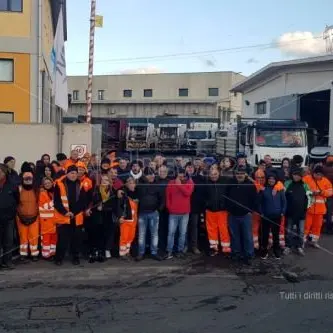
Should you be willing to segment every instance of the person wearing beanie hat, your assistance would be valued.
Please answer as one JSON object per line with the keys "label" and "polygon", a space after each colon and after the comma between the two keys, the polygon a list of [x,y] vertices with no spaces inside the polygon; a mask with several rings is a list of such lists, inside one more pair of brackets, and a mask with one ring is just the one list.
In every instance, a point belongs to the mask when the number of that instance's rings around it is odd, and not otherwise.
{"label": "person wearing beanie hat", "polygon": [[15,228],[15,218],[17,210],[17,206],[19,201],[19,195],[18,190],[16,185],[9,181],[8,176],[8,169],[5,164],[0,164],[0,252],[2,251],[3,254],[0,258],[0,268],[10,268],[12,264],[12,251],[14,243],[13,237]]}
{"label": "person wearing beanie hat", "polygon": [[68,247],[70,242],[71,248],[72,262],[75,266],[80,264],[79,256],[81,247],[84,219],[88,206],[87,193],[78,178],[78,169],[76,165],[73,164],[68,166],[67,170],[66,177],[57,180],[54,190],[54,198],[55,218],[58,222],[57,233],[58,240],[55,258],[55,262],[57,265],[61,265],[65,256]]}
{"label": "person wearing beanie hat", "polygon": [[[312,201],[312,194],[310,189],[307,184],[303,182],[302,177],[303,173],[301,168],[294,166],[291,169],[291,179],[285,182],[285,191],[287,204],[287,208],[285,217],[286,223],[286,247],[283,254],[287,255],[290,254],[293,247],[294,247],[299,255],[304,256],[304,227],[307,210]],[[295,234],[293,231],[295,225],[296,227],[296,232],[297,238],[295,241]]]}
{"label": "person wearing beanie hat", "polygon": [[159,218],[159,211],[163,210],[164,202],[164,198],[159,185],[158,187],[155,177],[155,171],[149,167],[145,167],[143,171],[143,177],[138,181],[137,192],[139,203],[138,212],[139,216],[138,223],[138,231],[139,229],[138,239],[139,247],[138,252],[137,261],[141,261],[144,257],[146,250],[146,236],[147,228],[149,228],[150,234],[150,252],[153,259],[160,261],[162,259],[158,254],[158,240]]}
{"label": "person wearing beanie hat", "polygon": [[20,241],[20,252],[21,260],[26,260],[30,251],[31,256],[34,261],[38,260],[39,251],[38,249],[39,227],[39,206],[38,202],[39,198],[39,192],[34,185],[34,175],[31,170],[28,169],[22,172],[22,183],[19,188],[19,203],[17,211],[17,224]]}
{"label": "person wearing beanie hat", "polygon": [[280,259],[281,255],[280,241],[279,237],[281,221],[286,211],[286,200],[284,191],[280,191],[275,194],[273,192],[275,186],[277,182],[277,175],[273,172],[267,174],[267,180],[264,188],[261,192],[260,197],[260,202],[261,212],[263,216],[261,224],[261,228],[262,232],[261,237],[261,259],[268,259],[268,247],[269,235],[272,231],[273,241],[273,251],[276,259]]}
{"label": "person wearing beanie hat", "polygon": [[327,211],[326,204],[326,199],[333,195],[333,191],[331,182],[324,176],[324,168],[320,165],[318,165],[313,168],[312,174],[303,177],[303,181],[307,184],[310,189],[312,193],[312,201],[311,205],[308,210],[306,215],[304,236],[306,242],[308,239],[313,247],[319,248],[318,242],[321,234],[321,230],[323,222],[323,218]]}
{"label": "person wearing beanie hat", "polygon": [[291,165],[295,167],[302,167],[302,165],[304,161],[303,157],[300,155],[294,155],[291,162]]}

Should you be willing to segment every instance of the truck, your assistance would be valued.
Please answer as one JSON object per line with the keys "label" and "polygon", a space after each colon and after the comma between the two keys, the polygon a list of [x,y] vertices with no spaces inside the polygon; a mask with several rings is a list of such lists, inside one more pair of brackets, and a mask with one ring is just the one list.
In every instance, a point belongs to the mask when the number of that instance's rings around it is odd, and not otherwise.
{"label": "truck", "polygon": [[189,152],[199,153],[202,152],[208,152],[212,153],[215,152],[216,140],[216,134],[218,130],[218,123],[206,122],[194,122],[190,124],[190,128],[185,132],[186,144],[186,150]]}
{"label": "truck", "polygon": [[150,123],[129,123],[127,127],[126,140],[126,151],[147,151],[154,150],[157,145],[157,138],[155,129],[154,124]]}
{"label": "truck", "polygon": [[304,164],[308,163],[307,123],[303,121],[290,119],[265,119],[243,118],[237,118],[237,127],[236,136],[220,137],[217,138],[217,147],[216,152],[221,155],[236,156],[233,154],[241,153],[245,154],[249,163],[254,166],[258,165],[260,160],[264,159],[264,155],[271,155],[273,166],[278,167],[281,165],[282,159],[286,157],[291,159],[294,155],[298,155],[302,156],[304,160]]}
{"label": "truck", "polygon": [[186,129],[186,124],[158,124],[158,144],[157,146],[160,151],[165,152],[178,152],[186,147],[185,135]]}

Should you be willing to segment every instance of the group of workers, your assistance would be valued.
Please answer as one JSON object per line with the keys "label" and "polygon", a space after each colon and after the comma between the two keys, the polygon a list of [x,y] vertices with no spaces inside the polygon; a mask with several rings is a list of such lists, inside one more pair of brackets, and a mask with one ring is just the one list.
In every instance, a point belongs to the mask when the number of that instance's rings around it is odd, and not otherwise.
{"label": "group of workers", "polygon": [[98,161],[98,156],[86,154],[81,160],[76,151],[72,151],[69,158],[64,154],[58,154],[53,162],[48,154],[44,154],[36,164],[24,161],[19,175],[15,170],[15,157],[8,156],[0,166],[0,236],[1,268],[12,268],[12,256],[15,249],[15,235],[18,234],[20,259],[37,261],[41,257],[61,265],[68,249],[74,265],[78,265],[82,254],[86,255],[90,263],[117,257],[128,260],[134,256],[138,262],[148,256],[158,261],[175,257],[183,258],[188,250],[199,255],[206,246],[198,241],[201,228],[205,231],[209,255],[214,256],[221,253],[249,266],[256,251],[264,261],[268,258],[271,246],[274,259],[280,259],[282,253],[287,254],[294,250],[300,255],[304,255],[305,243],[317,248],[324,219],[332,232],[333,158],[329,156],[325,162],[317,164],[311,168],[304,168],[301,156],[294,156],[292,160],[283,159],[281,168],[274,168],[270,156],[266,155],[255,170],[248,164],[244,155],[238,155],[235,161],[226,157],[219,161],[201,155],[186,163],[178,156],[170,167],[163,155],[157,154],[146,166],[139,160],[130,162],[125,156],[118,158],[112,153]]}

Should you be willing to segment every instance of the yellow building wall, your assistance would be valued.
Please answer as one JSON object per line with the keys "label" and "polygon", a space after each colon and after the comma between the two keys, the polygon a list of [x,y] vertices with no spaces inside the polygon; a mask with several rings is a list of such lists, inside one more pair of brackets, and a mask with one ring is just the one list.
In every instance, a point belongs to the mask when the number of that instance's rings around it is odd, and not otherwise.
{"label": "yellow building wall", "polygon": [[[43,15],[42,19],[43,23],[42,32],[42,51],[44,58],[48,65],[50,64],[50,56],[51,50],[53,46],[54,36],[52,18],[50,0],[44,0],[43,5],[43,11],[42,15]],[[41,70],[45,70],[45,64],[44,61],[41,65]]]}
{"label": "yellow building wall", "polygon": [[6,53],[0,53],[0,58],[6,58],[14,60],[14,83],[0,83],[0,112],[14,112],[14,122],[19,123],[30,122],[30,54]]}
{"label": "yellow building wall", "polygon": [[14,12],[0,12],[0,37],[31,37],[31,28],[32,6],[32,2],[37,0],[23,0],[23,12],[16,13]]}

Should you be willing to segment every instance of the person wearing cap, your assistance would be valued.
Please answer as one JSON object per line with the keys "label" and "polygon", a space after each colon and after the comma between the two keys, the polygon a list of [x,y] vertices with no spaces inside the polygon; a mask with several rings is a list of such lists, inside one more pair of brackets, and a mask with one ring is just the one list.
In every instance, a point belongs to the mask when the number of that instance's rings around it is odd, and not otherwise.
{"label": "person wearing cap", "polygon": [[243,260],[245,264],[250,265],[254,254],[254,249],[252,231],[252,213],[258,211],[259,199],[255,185],[251,181],[247,179],[247,172],[246,167],[238,167],[235,171],[235,178],[231,180],[227,186],[226,195],[226,209],[228,213],[229,230],[231,238],[231,249],[232,259],[236,261]]}
{"label": "person wearing cap", "polygon": [[77,150],[72,150],[70,154],[70,158],[66,160],[66,162],[64,164],[64,169],[67,170],[69,166],[73,166],[71,165],[77,166],[77,164],[79,160],[79,154]]}
{"label": "person wearing cap", "polygon": [[4,164],[0,164],[0,252],[2,251],[3,255],[0,258],[0,268],[10,268],[12,264],[12,253],[14,242],[15,219],[17,210],[17,206],[19,202],[19,195],[17,186],[10,181],[8,177],[8,168]]}
{"label": "person wearing cap", "polygon": [[281,255],[280,241],[279,236],[281,220],[285,214],[286,210],[286,200],[284,191],[280,191],[274,194],[274,188],[277,183],[277,178],[276,173],[267,173],[267,180],[264,188],[260,192],[260,209],[263,216],[261,224],[261,259],[268,259],[268,245],[269,235],[271,231],[273,238],[273,249],[274,255],[276,259],[280,259]]}
{"label": "person wearing cap", "polygon": [[137,182],[133,177],[129,177],[126,181],[124,186],[122,190],[117,190],[117,218],[120,224],[119,254],[121,259],[129,259],[131,255],[130,253],[132,244],[135,238],[137,225],[138,221],[138,199],[136,187],[137,186]]}
{"label": "person wearing cap", "polygon": [[137,193],[139,202],[138,211],[139,216],[138,223],[138,246],[139,244],[137,261],[141,261],[144,257],[146,250],[146,236],[147,228],[149,228],[150,236],[150,253],[152,258],[159,261],[162,259],[158,254],[158,240],[159,218],[159,211],[163,211],[164,201],[164,197],[161,192],[161,187],[157,184],[154,170],[148,167],[146,167],[143,172],[143,176],[139,181],[137,187]]}
{"label": "person wearing cap", "polygon": [[57,220],[57,238],[58,236],[55,260],[57,265],[61,265],[65,256],[69,244],[70,242],[71,248],[72,262],[75,266],[80,264],[79,256],[81,248],[84,219],[85,213],[88,207],[86,192],[78,178],[78,168],[74,165],[70,165],[67,169],[65,178],[56,182],[54,193],[54,198],[55,216]]}
{"label": "person wearing cap", "polygon": [[52,178],[48,177],[43,177],[41,184],[41,189],[39,195],[39,212],[41,232],[42,242],[41,241],[42,253],[42,257],[47,260],[53,259],[55,255],[56,251],[57,238],[55,217],[53,195],[54,197],[54,183]]}
{"label": "person wearing cap", "polygon": [[312,196],[313,198],[311,206],[308,208],[305,223],[305,241],[310,240],[310,245],[317,248],[319,247],[318,242],[321,234],[321,230],[323,222],[323,218],[327,211],[326,206],[326,199],[333,195],[333,191],[331,182],[324,176],[324,170],[322,166],[315,166],[311,175],[303,176],[303,181],[307,184],[312,192]]}
{"label": "person wearing cap", "polygon": [[196,174],[194,166],[191,162],[187,162],[185,166],[185,171],[187,176],[191,178],[194,184],[194,188],[193,192],[191,196],[191,209],[189,217],[187,237],[189,250],[193,253],[197,255],[201,253],[198,247],[198,234],[201,217],[204,212],[205,208],[203,192],[203,186],[205,183],[205,178],[199,173]]}
{"label": "person wearing cap", "polygon": [[21,260],[24,260],[28,258],[29,250],[33,261],[37,261],[39,254],[38,246],[39,234],[39,192],[34,185],[34,174],[30,171],[25,171],[22,175],[22,182],[19,188],[19,204],[17,210],[17,224],[20,242],[20,252]]}
{"label": "person wearing cap", "polygon": [[173,252],[175,239],[175,235],[178,229],[178,240],[176,256],[180,258],[184,256],[185,245],[187,233],[187,229],[190,210],[191,212],[191,198],[194,188],[194,184],[191,178],[186,177],[185,169],[178,169],[175,180],[169,181],[166,190],[166,206],[169,213],[167,254],[166,259],[170,259],[173,258]]}
{"label": "person wearing cap", "polygon": [[228,229],[228,214],[226,210],[226,186],[229,180],[227,177],[221,177],[218,169],[211,168],[209,172],[209,179],[204,187],[202,196],[205,206],[206,227],[210,246],[210,255],[213,256],[217,255],[219,251],[219,245],[221,246],[222,254],[229,255],[231,251],[230,246],[230,237]]}
{"label": "person wearing cap", "polygon": [[[326,232],[327,232],[332,235],[333,231],[333,197],[328,197],[327,200],[326,204],[327,208],[327,212],[325,218]],[[333,156],[329,155],[328,157],[327,155],[326,161],[324,167],[324,174],[327,179],[333,184]]]}
{"label": "person wearing cap", "polygon": [[[312,193],[307,184],[302,181],[302,169],[294,166],[291,170],[291,179],[285,182],[285,192],[287,204],[286,216],[286,247],[283,254],[287,255],[290,254],[293,247],[295,247],[298,254],[304,256],[304,229],[306,213],[312,201]],[[296,226],[296,235],[293,230],[294,226]],[[297,238],[294,245],[294,236],[297,236]]]}
{"label": "person wearing cap", "polygon": [[16,161],[14,157],[10,156],[9,156],[4,159],[4,163],[7,167],[8,172],[7,175],[7,180],[17,186],[20,184],[21,180],[18,174],[15,169],[15,165]]}

